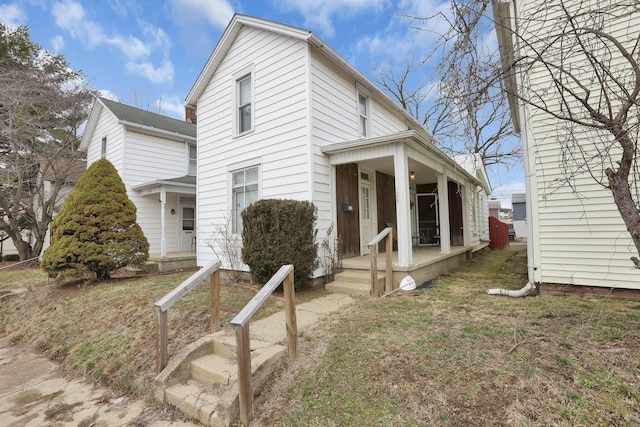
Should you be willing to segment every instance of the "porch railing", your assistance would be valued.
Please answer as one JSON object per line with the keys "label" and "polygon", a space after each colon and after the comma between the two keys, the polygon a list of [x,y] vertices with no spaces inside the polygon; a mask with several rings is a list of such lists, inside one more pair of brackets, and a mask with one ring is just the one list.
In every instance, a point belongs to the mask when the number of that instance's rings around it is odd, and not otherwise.
{"label": "porch railing", "polygon": [[294,265],[283,265],[231,322],[236,332],[238,371],[240,418],[243,425],[248,426],[254,415],[253,404],[253,391],[251,383],[251,365],[249,323],[250,319],[277,287],[284,281],[285,308],[287,343],[288,355],[291,360],[295,360],[297,356],[297,325],[295,303],[294,278]]}
{"label": "porch railing", "polygon": [[392,289],[392,261],[393,239],[393,231],[392,227],[386,227],[367,244],[370,251],[371,269],[371,296],[375,298],[379,296],[380,292],[377,288],[377,265],[378,245],[382,240],[386,238],[385,251],[386,256],[385,261],[385,292],[390,292]]}
{"label": "porch railing", "polygon": [[208,279],[210,283],[210,295],[211,329],[212,334],[220,329],[220,271],[221,261],[215,260],[188,278],[154,304],[158,325],[158,339],[156,351],[156,374],[158,374],[167,366],[168,360],[168,328],[167,315],[168,311],[178,300]]}

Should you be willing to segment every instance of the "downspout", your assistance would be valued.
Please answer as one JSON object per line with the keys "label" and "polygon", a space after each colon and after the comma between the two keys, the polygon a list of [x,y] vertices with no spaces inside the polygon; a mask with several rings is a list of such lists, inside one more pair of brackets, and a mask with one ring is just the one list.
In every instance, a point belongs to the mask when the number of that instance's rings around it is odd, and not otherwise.
{"label": "downspout", "polygon": [[[525,177],[525,191],[527,226],[527,267],[528,281],[524,287],[518,290],[490,289],[486,292],[491,295],[504,295],[512,297],[521,297],[537,294],[535,272],[537,268],[534,240],[533,214],[533,198],[531,180],[535,175],[531,171],[529,160],[529,147],[527,139],[527,135],[525,115],[525,107],[518,98],[518,112],[520,127],[520,137],[523,148],[523,158]],[[516,32],[515,4],[513,0],[509,2],[509,18],[511,21],[511,28]],[[516,81],[516,88],[521,87],[520,77],[518,73],[514,73]]]}

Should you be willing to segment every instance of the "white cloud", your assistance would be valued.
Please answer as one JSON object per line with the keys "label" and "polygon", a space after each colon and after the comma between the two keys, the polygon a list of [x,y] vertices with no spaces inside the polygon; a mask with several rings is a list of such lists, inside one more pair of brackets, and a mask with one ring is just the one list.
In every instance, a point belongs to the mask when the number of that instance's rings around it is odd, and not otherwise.
{"label": "white cloud", "polygon": [[315,30],[323,36],[332,37],[335,35],[335,28],[332,22],[336,15],[353,15],[365,11],[369,12],[371,11],[382,12],[388,4],[388,0],[308,0],[304,1],[296,0],[279,0],[276,5],[287,11],[295,11],[301,14],[305,20],[304,26]]}
{"label": "white cloud", "polygon": [[[92,49],[102,46],[112,47],[121,53],[127,61],[126,69],[133,74],[144,77],[156,84],[172,83],[174,75],[174,68],[169,59],[169,53],[171,44],[169,38],[163,30],[146,23],[141,23],[143,39],[129,34],[122,34],[115,32],[108,36],[101,24],[88,18],[81,4],[73,0],[64,0],[53,4],[51,11],[57,26],[66,31],[74,38],[79,40]],[[155,66],[152,57],[157,52],[161,52],[160,64]]]}
{"label": "white cloud", "polygon": [[116,94],[106,89],[101,89],[99,90],[98,91],[100,96],[104,98],[118,102],[119,102],[119,100]]}
{"label": "white cloud", "polygon": [[54,52],[59,52],[64,48],[65,44],[64,38],[62,36],[58,35],[51,40],[51,44],[53,48]]}
{"label": "white cloud", "polygon": [[171,61],[165,60],[159,67],[149,62],[127,62],[125,65],[126,69],[132,74],[143,77],[155,84],[161,84],[173,81],[175,70]]}
{"label": "white cloud", "polygon": [[512,194],[525,193],[526,190],[524,182],[510,182],[493,189],[489,199],[495,200],[499,200],[501,203],[501,207],[506,208],[510,208],[512,204],[511,199]]}
{"label": "white cloud", "polygon": [[171,0],[176,16],[185,26],[198,21],[203,17],[211,24],[218,29],[224,29],[232,18],[234,10],[229,1],[225,0]]}
{"label": "white cloud", "polygon": [[0,22],[6,25],[13,27],[17,27],[26,23],[26,16],[24,12],[17,3],[1,4],[0,7]]}
{"label": "white cloud", "polygon": [[180,120],[185,120],[185,109],[183,101],[177,96],[170,96],[164,95],[156,101],[156,105],[157,111],[161,114],[167,115],[176,118]]}

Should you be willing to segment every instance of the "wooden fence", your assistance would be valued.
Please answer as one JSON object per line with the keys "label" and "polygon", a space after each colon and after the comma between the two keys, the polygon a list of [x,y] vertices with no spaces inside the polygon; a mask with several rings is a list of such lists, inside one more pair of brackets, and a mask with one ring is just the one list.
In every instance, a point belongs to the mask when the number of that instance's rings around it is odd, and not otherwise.
{"label": "wooden fence", "polygon": [[509,228],[507,224],[493,217],[489,217],[490,250],[496,250],[506,248],[509,244]]}

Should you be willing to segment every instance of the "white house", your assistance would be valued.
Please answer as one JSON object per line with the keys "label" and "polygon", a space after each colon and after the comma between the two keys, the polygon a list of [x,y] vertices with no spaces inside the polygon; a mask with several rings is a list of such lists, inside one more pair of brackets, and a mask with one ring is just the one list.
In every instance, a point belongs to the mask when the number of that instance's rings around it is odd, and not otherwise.
{"label": "white house", "polygon": [[196,128],[194,124],[146,111],[100,97],[95,102],[81,141],[80,150],[86,151],[88,165],[104,157],[114,165],[125,185],[129,197],[137,207],[137,220],[149,242],[150,248],[150,259],[159,262],[161,271],[177,267],[180,260],[187,261],[181,266],[195,265],[196,183]]}
{"label": "white house", "polygon": [[[535,46],[549,59],[554,53],[545,48],[550,41],[545,36],[560,34],[556,26],[563,19],[557,6],[566,7],[572,16],[602,21],[605,33],[612,34],[632,49],[637,60],[638,29],[640,25],[640,13],[623,14],[594,12],[615,5],[613,1],[581,1],[548,2],[544,5],[541,0],[494,0],[493,5],[496,27],[513,121],[523,145],[526,186],[526,208],[529,281],[540,285],[542,291],[556,292],[560,290],[612,293],[614,288],[640,290],[640,272],[630,260],[637,252],[613,199],[611,191],[594,181],[602,171],[579,167],[580,149],[568,150],[562,145],[570,131],[568,122],[559,120],[521,100],[540,94],[540,104],[556,108],[559,100],[551,75],[544,66],[535,66],[524,70],[513,65],[530,54]],[[591,90],[592,100],[597,100],[600,92],[592,68],[577,47],[565,48],[562,68],[579,73],[580,95],[585,90]],[[583,150],[590,150],[587,145],[595,139],[604,137],[578,128],[578,141]],[[612,63],[611,70],[615,74],[629,66],[625,61],[614,53],[611,57]],[[594,50],[592,58],[610,59],[606,55]],[[555,69],[553,79],[559,79],[560,69]],[[576,105],[570,101],[562,108],[572,108]],[[528,19],[533,14],[546,19]],[[612,108],[617,108],[618,99],[613,99]],[[565,92],[565,101],[571,97]],[[588,113],[577,118],[590,117]],[[602,73],[598,78],[607,79]],[[617,153],[613,147],[609,153]],[[588,48],[595,49],[596,43]]]}
{"label": "white house", "polygon": [[197,110],[198,168],[197,178],[198,266],[213,260],[214,253],[206,243],[216,228],[228,223],[233,233],[240,233],[242,228],[240,212],[255,200],[263,198],[285,198],[312,201],[318,208],[318,237],[322,238],[333,223],[342,242],[342,255],[346,258],[363,256],[369,252],[368,242],[387,226],[393,226],[397,239],[397,251],[394,255],[394,271],[414,271],[425,264],[417,261],[416,249],[429,247],[444,257],[464,260],[470,253],[488,245],[488,228],[486,222],[486,196],[490,191],[486,177],[467,170],[436,148],[433,137],[409,114],[330,47],[310,31],[248,16],[235,15],[232,19],[188,95],[186,105]]}

